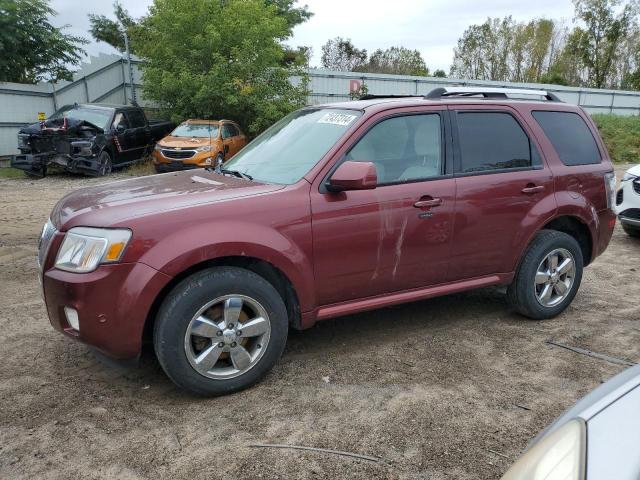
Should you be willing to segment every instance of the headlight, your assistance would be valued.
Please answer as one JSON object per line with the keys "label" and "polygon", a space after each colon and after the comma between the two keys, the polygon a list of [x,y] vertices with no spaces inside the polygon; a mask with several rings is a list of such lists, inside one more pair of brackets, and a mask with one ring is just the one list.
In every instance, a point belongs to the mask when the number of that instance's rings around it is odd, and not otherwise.
{"label": "headlight", "polygon": [[109,229],[82,227],[77,227],[69,230],[66,234],[57,256],[55,264],[56,268],[70,272],[83,273],[94,271],[102,263],[113,263],[119,261],[131,237],[131,231],[126,229]]}
{"label": "headlight", "polygon": [[626,172],[623,176],[622,181],[634,180],[634,179],[638,178],[637,176],[632,174],[628,172]]}
{"label": "headlight", "polygon": [[523,455],[506,473],[500,480],[583,480],[585,475],[586,427],[583,421],[575,418],[544,438]]}
{"label": "headlight", "polygon": [[211,146],[209,145],[204,145],[206,146],[199,147],[195,149],[198,152],[207,152],[211,150]]}

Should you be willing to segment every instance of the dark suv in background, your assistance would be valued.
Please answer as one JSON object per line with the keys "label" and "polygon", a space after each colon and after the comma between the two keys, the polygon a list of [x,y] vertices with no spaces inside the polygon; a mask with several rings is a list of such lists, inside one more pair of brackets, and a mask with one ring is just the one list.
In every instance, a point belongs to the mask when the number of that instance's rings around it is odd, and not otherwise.
{"label": "dark suv in background", "polygon": [[505,285],[511,307],[526,317],[539,320],[557,316],[571,303],[580,285],[583,269],[607,248],[614,226],[615,177],[608,154],[591,119],[581,108],[560,102],[552,93],[530,90],[452,88],[435,90],[423,98],[379,98],[307,108],[290,114],[258,137],[219,170],[195,170],[123,181],[77,191],[59,201],[43,231],[40,247],[42,280],[48,313],[53,327],[114,357],[124,359],[138,357],[144,338],[152,340],[161,366],[176,384],[202,395],[229,393],[255,383],[274,365],[284,349],[289,327],[306,329],[319,320],[491,285]]}

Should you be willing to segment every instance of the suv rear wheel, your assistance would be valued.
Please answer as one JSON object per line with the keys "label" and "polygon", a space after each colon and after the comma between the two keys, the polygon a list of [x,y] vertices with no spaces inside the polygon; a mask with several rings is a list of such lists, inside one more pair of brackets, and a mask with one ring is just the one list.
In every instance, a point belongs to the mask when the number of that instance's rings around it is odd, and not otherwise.
{"label": "suv rear wheel", "polygon": [[185,279],[172,290],[163,303],[159,311],[154,328],[154,346],[159,362],[169,377],[179,386],[199,395],[208,396],[226,394],[246,388],[261,379],[272,367],[281,355],[285,345],[288,331],[288,318],[284,302],[274,287],[262,277],[245,269],[233,267],[218,267],[201,271]]}
{"label": "suv rear wheel", "polygon": [[580,285],[583,271],[583,261],[582,252],[579,245],[575,239],[569,235],[562,232],[547,230],[542,230],[534,238],[521,261],[514,280],[507,290],[508,301],[516,311],[525,316],[535,320],[548,319],[556,316],[566,309],[575,296]]}

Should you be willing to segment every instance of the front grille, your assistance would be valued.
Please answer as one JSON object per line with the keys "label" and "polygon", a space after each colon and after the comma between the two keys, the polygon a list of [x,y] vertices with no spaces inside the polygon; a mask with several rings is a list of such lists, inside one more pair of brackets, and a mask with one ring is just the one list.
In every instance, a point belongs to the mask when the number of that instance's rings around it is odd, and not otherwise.
{"label": "front grille", "polygon": [[616,196],[616,203],[617,205],[621,205],[623,202],[623,189],[619,189]]}
{"label": "front grille", "polygon": [[193,157],[197,153],[193,150],[180,150],[166,149],[162,149],[161,152],[166,158],[177,159],[188,159]]}
{"label": "front grille", "polygon": [[44,225],[39,242],[38,249],[38,265],[39,269],[43,269],[49,247],[52,239],[57,232],[57,231],[49,219],[45,225]]}
{"label": "front grille", "polygon": [[640,194],[640,181],[636,180],[635,179],[632,183],[634,191],[638,194]]}

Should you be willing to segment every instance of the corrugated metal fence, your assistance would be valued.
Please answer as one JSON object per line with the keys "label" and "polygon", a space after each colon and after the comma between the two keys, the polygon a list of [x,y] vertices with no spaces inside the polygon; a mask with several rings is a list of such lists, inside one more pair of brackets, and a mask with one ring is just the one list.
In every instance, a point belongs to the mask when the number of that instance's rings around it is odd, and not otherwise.
{"label": "corrugated metal fence", "polygon": [[[55,83],[40,83],[36,85],[0,82],[0,155],[16,154],[17,133],[21,126],[35,122],[39,112],[43,112],[48,116],[65,104],[96,102],[119,104],[126,104],[132,96],[128,71],[126,61],[118,55],[102,55],[92,58],[90,63],[85,63],[74,76],[74,80]],[[139,60],[133,60],[133,85],[138,97],[138,103],[144,104],[144,100],[140,98],[140,72],[137,67]]]}
{"label": "corrugated metal fence", "polygon": [[[7,155],[16,152],[16,135],[21,126],[36,121],[38,112],[44,112],[47,116],[63,105],[75,103],[98,102],[120,104],[128,103],[132,95],[125,60],[118,55],[99,55],[83,66],[71,82],[31,84],[0,83],[0,155]],[[554,85],[525,84],[426,77],[419,77],[331,71],[312,69],[308,71],[310,94],[307,102],[312,105],[350,100],[350,93],[365,84],[369,94],[425,95],[434,88],[455,85],[505,87],[541,88],[554,92],[562,101],[582,106],[591,113],[611,113],[623,115],[640,115],[640,92],[611,90],[587,89]],[[139,105],[147,105],[138,89],[141,83],[140,60],[133,60],[133,83],[137,93]],[[297,83],[300,78],[292,78],[292,83]]]}

